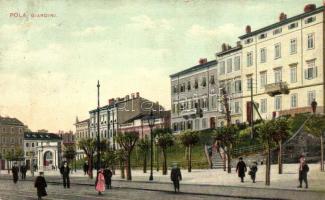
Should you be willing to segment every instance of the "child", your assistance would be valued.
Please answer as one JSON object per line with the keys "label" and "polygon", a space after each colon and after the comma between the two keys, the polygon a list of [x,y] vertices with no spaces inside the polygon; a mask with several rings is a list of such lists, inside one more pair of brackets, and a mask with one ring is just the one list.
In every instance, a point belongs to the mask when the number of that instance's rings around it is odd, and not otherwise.
{"label": "child", "polygon": [[253,182],[254,183],[255,183],[256,175],[257,170],[258,170],[257,166],[257,162],[254,162],[252,166],[250,168],[249,175],[250,175]]}
{"label": "child", "polygon": [[44,172],[40,172],[35,181],[34,187],[38,188],[37,189],[37,192],[38,200],[41,200],[43,196],[47,196],[47,193],[45,187],[46,189],[47,185],[46,181],[44,177]]}

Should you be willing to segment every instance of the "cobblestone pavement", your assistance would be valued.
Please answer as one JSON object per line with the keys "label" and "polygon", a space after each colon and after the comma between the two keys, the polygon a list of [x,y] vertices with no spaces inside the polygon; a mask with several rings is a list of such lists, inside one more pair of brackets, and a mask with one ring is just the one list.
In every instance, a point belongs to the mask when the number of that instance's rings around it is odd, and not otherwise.
{"label": "cobblestone pavement", "polygon": [[[81,185],[72,185],[70,189],[65,189],[60,185],[48,184],[48,195],[44,200],[61,200],[65,199],[78,200],[97,200],[108,199],[112,200],[119,199],[127,199],[142,200],[151,199],[160,200],[177,199],[200,200],[237,200],[241,198],[210,195],[196,194],[185,194],[187,193],[174,194],[173,192],[153,190],[142,190],[122,188],[114,188],[105,192],[103,196],[98,196],[93,186]],[[32,200],[36,199],[36,190],[33,186],[33,181],[19,181],[16,185],[10,180],[0,180],[0,200]]]}

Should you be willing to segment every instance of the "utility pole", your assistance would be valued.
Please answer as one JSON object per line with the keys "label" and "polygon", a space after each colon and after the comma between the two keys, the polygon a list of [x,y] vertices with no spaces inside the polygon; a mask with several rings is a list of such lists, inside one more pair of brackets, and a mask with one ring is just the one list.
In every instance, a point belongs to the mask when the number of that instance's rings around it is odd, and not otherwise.
{"label": "utility pole", "polygon": [[101,162],[100,159],[100,118],[99,120],[100,116],[100,86],[99,81],[98,79],[97,90],[97,96],[98,100],[97,109],[97,172],[99,171]]}
{"label": "utility pole", "polygon": [[254,124],[253,109],[254,104],[253,99],[253,78],[251,78],[250,81],[251,99],[250,108],[251,122],[250,121],[251,127],[251,139],[253,139],[254,128]]}

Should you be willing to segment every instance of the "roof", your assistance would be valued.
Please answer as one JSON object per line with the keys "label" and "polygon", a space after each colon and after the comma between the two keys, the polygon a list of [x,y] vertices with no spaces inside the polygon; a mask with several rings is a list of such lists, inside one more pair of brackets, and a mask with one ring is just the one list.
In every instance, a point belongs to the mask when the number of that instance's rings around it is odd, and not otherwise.
{"label": "roof", "polygon": [[217,61],[215,60],[211,60],[213,61],[205,62],[207,63],[197,65],[184,70],[171,75],[170,74],[170,78],[172,78],[178,76],[187,74],[193,72],[198,71],[203,69],[217,64]]}
{"label": "roof", "polygon": [[312,11],[300,14],[292,17],[270,25],[252,32],[250,33],[248,33],[239,37],[240,39],[244,39],[258,34],[278,27],[292,22],[300,19],[306,17],[310,16],[323,11],[324,10],[324,6],[321,6]]}
{"label": "roof", "polygon": [[[150,115],[149,113],[140,113],[140,114],[134,117],[129,119],[125,122],[123,123],[129,123],[133,122],[133,121],[138,119],[147,120],[149,119]],[[154,117],[157,118],[170,117],[170,111],[162,111],[158,112],[153,112]]]}
{"label": "roof", "polygon": [[[109,109],[114,107],[114,105],[107,105],[100,107],[100,111]],[[97,112],[97,109],[98,108],[94,109],[88,112],[91,113],[89,114]]]}
{"label": "roof", "polygon": [[216,56],[219,56],[217,57],[222,56],[223,56],[223,55],[237,51],[242,49],[242,48],[241,44],[240,46],[237,46],[229,49],[225,51],[222,51],[218,53],[216,53]]}
{"label": "roof", "polygon": [[24,135],[24,139],[27,140],[56,140],[54,141],[62,140],[60,136],[56,134],[52,133],[48,133],[34,132],[25,132]]}
{"label": "roof", "polygon": [[0,116],[0,125],[13,125],[20,126],[24,126],[24,124],[19,120],[17,118],[3,117]]}
{"label": "roof", "polygon": [[76,126],[76,124],[89,123],[89,119],[84,119],[86,120],[79,121],[75,123]]}

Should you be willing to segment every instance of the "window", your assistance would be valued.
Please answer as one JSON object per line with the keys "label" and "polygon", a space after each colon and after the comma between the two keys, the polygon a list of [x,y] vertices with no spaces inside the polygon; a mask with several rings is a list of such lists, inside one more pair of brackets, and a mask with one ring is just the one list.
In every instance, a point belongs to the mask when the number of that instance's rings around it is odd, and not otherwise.
{"label": "window", "polygon": [[261,113],[266,113],[267,111],[267,99],[261,99]]}
{"label": "window", "polygon": [[248,76],[247,79],[247,89],[248,91],[251,90],[252,86],[252,76]]}
{"label": "window", "polygon": [[213,84],[211,85],[215,84],[215,82],[214,75],[211,75],[210,78],[210,84]]}
{"label": "window", "polygon": [[233,93],[232,92],[232,86],[231,81],[228,81],[226,84],[226,92],[229,94]]}
{"label": "window", "polygon": [[236,71],[240,70],[240,56],[236,56],[234,59],[234,71]]}
{"label": "window", "polygon": [[204,87],[206,87],[207,84],[206,77],[204,77],[203,76],[201,85]]}
{"label": "window", "polygon": [[253,65],[253,53],[252,52],[248,52],[247,55],[247,67],[249,67]]}
{"label": "window", "polygon": [[241,88],[241,80],[235,80],[235,93],[241,93],[242,89]]}
{"label": "window", "polygon": [[313,101],[316,100],[316,93],[313,89],[313,91],[308,91],[307,94],[307,100],[308,98],[307,106],[310,106]]}
{"label": "window", "polygon": [[315,21],[316,19],[316,17],[314,16],[312,17],[308,17],[310,18],[305,19],[305,24],[307,24]]}
{"label": "window", "polygon": [[196,89],[198,89],[198,79],[196,77],[194,87]]}
{"label": "window", "polygon": [[204,118],[202,120],[202,127],[204,130],[207,126],[207,120],[208,119]]}
{"label": "window", "polygon": [[191,83],[192,82],[188,81],[187,86],[187,90],[190,91],[191,89]]}
{"label": "window", "polygon": [[297,53],[297,39],[291,39],[290,42],[290,54],[294,54]]}
{"label": "window", "polygon": [[296,23],[291,23],[288,27],[289,30],[294,28],[298,27],[298,22],[294,22]]}
{"label": "window", "polygon": [[260,48],[260,61],[261,63],[265,63],[266,61],[266,48],[262,48],[261,50]]}
{"label": "window", "polygon": [[29,147],[29,143],[26,143],[26,147],[28,148]]}
{"label": "window", "polygon": [[261,88],[264,88],[267,83],[267,72],[265,71],[263,72],[261,72],[260,75],[260,82]]}
{"label": "window", "polygon": [[275,29],[273,32],[273,36],[274,35],[278,34],[282,32],[282,28],[277,28],[279,29]]}
{"label": "window", "polygon": [[281,57],[281,47],[280,43],[276,44],[275,45],[275,59],[277,59]]}
{"label": "window", "polygon": [[231,73],[232,71],[232,59],[228,59],[227,62],[227,73]]}
{"label": "window", "polygon": [[200,129],[200,126],[199,119],[195,119],[195,123],[194,121],[195,125],[195,129],[198,130]]}
{"label": "window", "polygon": [[275,110],[277,111],[281,110],[281,105],[282,107],[281,103],[282,97],[280,96],[276,96],[275,99]]}
{"label": "window", "polygon": [[239,112],[240,114],[240,106],[239,102],[234,102],[234,113],[238,114]]}
{"label": "window", "polygon": [[297,65],[295,65],[291,67],[290,70],[290,82],[292,83],[296,83],[297,81]]}
{"label": "window", "polygon": [[225,63],[226,62],[222,61],[220,63],[220,68],[219,75],[221,75],[225,74]]}
{"label": "window", "polygon": [[263,33],[259,35],[259,39],[263,39],[267,37],[267,33]]}
{"label": "window", "polygon": [[314,47],[314,33],[310,33],[312,34],[308,34],[307,39],[307,49],[313,49]]}
{"label": "window", "polygon": [[296,108],[297,106],[297,94],[295,93],[296,94],[291,94],[291,108]]}
{"label": "window", "polygon": [[246,39],[244,43],[247,44],[252,43],[253,42],[253,38],[249,38],[247,39]]}
{"label": "window", "polygon": [[305,69],[305,79],[311,80],[312,79],[316,78],[317,76],[317,67],[315,67],[315,60],[309,60],[311,61],[307,61],[307,69]]}
{"label": "window", "polygon": [[180,92],[185,92],[185,83],[182,83],[180,86]]}
{"label": "window", "polygon": [[274,79],[275,77],[274,82],[277,83],[278,83],[282,81],[282,69],[280,68],[276,69],[274,71]]}
{"label": "window", "polygon": [[[175,86],[177,85],[173,86],[173,93],[177,93],[177,86]],[[93,119],[92,117],[92,124],[94,120]]]}

